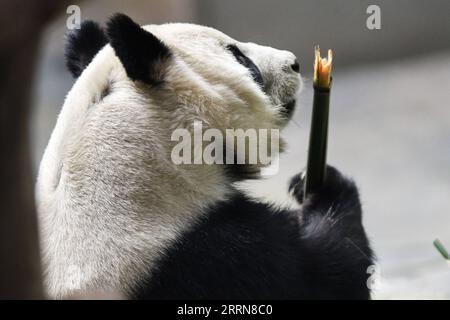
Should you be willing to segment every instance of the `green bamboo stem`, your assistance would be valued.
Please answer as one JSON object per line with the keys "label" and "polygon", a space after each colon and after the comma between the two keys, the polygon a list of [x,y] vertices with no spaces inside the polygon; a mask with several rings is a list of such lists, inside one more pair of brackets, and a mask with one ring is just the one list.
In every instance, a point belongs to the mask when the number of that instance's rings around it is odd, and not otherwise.
{"label": "green bamboo stem", "polygon": [[330,90],[325,88],[321,88],[314,86],[314,91],[313,106],[309,142],[309,146],[305,184],[305,196],[321,189],[325,179],[326,168],[327,146],[328,126],[329,110]]}
{"label": "green bamboo stem", "polygon": [[310,194],[316,192],[321,189],[325,180],[328,137],[329,107],[331,83],[331,66],[332,54],[329,50],[327,73],[321,70],[328,61],[320,58],[320,49],[316,46],[316,57],[314,75],[314,93],[309,144],[304,192],[305,199]]}

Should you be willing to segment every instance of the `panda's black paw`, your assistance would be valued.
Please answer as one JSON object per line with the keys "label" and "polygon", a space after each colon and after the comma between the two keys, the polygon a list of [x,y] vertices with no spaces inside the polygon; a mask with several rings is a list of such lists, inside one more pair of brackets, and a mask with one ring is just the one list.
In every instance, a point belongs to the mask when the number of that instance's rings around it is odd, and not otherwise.
{"label": "panda's black paw", "polygon": [[288,189],[290,194],[301,204],[303,203],[304,197],[304,189],[306,173],[305,171],[302,171],[291,178]]}
{"label": "panda's black paw", "polygon": [[327,166],[325,181],[323,187],[319,190],[310,194],[304,199],[304,188],[305,172],[302,172],[294,176],[291,180],[289,186],[289,191],[296,199],[299,203],[307,206],[312,209],[316,209],[319,207],[327,208],[336,204],[355,203],[359,204],[358,190],[354,182],[343,175],[335,168],[331,166]]}

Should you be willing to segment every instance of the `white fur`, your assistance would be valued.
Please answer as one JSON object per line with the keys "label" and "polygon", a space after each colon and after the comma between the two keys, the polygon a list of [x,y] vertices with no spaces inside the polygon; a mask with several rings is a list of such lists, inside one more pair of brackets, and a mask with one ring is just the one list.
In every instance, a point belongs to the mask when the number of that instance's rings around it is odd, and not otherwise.
{"label": "white fur", "polygon": [[[223,130],[227,128],[277,128],[285,124],[276,114],[279,105],[294,96],[300,85],[299,76],[288,68],[296,59],[292,53],[250,43],[240,43],[214,29],[190,24],[164,24],[143,27],[162,40],[174,53],[165,70],[166,86],[162,89],[148,87],[130,80],[111,47],[106,45],[83,72],[67,96],[41,163],[36,189],[46,285],[50,297],[60,298],[76,290],[120,290],[126,293],[148,272],[165,247],[193,222],[210,204],[228,197],[231,188],[221,166],[195,165],[175,166],[170,159],[172,144],[170,137],[173,130],[180,127],[192,128],[193,120],[202,120],[206,126]],[[237,63],[224,47],[231,43],[236,44],[260,69],[268,85],[266,95],[250,77],[248,70]]]}

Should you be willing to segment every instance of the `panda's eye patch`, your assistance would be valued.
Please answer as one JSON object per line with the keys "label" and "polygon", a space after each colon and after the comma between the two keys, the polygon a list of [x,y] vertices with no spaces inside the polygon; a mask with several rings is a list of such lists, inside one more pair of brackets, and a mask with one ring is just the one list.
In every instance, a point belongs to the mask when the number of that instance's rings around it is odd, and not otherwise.
{"label": "panda's eye patch", "polygon": [[254,64],[252,60],[242,53],[236,45],[228,45],[227,48],[234,56],[238,62],[247,68],[250,72],[255,82],[261,87],[263,87],[264,83],[261,73],[258,67]]}

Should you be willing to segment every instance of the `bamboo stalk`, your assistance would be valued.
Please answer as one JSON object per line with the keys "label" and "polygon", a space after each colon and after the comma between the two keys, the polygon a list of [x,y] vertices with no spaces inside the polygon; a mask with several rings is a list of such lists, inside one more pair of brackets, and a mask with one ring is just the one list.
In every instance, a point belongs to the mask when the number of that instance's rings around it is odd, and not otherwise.
{"label": "bamboo stalk", "polygon": [[320,190],[325,180],[326,168],[327,140],[328,132],[329,109],[330,93],[332,79],[331,75],[332,67],[332,51],[328,50],[328,58],[321,58],[320,53],[320,48],[316,45],[315,50],[314,77],[313,84],[314,92],[312,116],[310,134],[309,146],[304,193],[305,199],[307,195]]}

